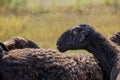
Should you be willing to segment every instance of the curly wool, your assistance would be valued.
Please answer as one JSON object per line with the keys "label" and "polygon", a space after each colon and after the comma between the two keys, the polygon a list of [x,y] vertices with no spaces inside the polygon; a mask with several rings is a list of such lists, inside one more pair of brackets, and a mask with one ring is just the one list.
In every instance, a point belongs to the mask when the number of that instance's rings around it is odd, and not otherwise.
{"label": "curly wool", "polygon": [[26,39],[22,37],[16,36],[17,37],[13,37],[9,40],[4,42],[4,43],[8,48],[10,50],[17,49],[30,48],[40,48],[37,44],[30,40]]}
{"label": "curly wool", "polygon": [[52,50],[38,49],[16,49],[18,50],[13,50],[8,52],[7,55],[6,55],[1,59],[0,64],[0,68],[4,78],[8,77],[8,80],[103,80],[103,76],[100,74],[102,74],[101,69],[93,58],[89,56],[75,55],[62,54],[58,52]]}

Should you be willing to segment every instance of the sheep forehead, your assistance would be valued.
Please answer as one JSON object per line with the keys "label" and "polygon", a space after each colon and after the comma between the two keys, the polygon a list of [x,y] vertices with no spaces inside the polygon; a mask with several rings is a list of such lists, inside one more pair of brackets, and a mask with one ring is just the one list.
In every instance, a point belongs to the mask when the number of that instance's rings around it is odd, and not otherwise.
{"label": "sheep forehead", "polygon": [[72,29],[79,28],[81,27],[77,25],[72,28]]}
{"label": "sheep forehead", "polygon": [[82,29],[81,28],[81,26],[77,25],[73,27],[72,26],[71,31],[76,30]]}
{"label": "sheep forehead", "polygon": [[87,29],[92,29],[92,27],[90,25],[86,24],[82,24],[74,26],[71,30],[78,29],[82,29],[80,30]]}

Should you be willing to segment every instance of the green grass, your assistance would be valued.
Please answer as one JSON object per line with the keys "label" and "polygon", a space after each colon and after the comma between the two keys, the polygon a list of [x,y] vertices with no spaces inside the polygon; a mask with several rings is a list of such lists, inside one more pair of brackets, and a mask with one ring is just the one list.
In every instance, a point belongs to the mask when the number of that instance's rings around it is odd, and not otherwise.
{"label": "green grass", "polygon": [[[34,41],[35,42],[41,47],[43,48],[47,48],[56,49],[56,42],[59,36],[67,29],[75,25],[82,23],[87,23],[91,25],[98,31],[105,35],[106,37],[110,37],[114,32],[116,32],[120,31],[120,15],[120,10],[117,11],[117,13],[113,13],[111,7],[105,6],[100,6],[92,7],[92,9],[91,9],[84,7],[82,10],[82,12],[80,12],[73,7],[75,6],[65,7],[56,7],[55,10],[47,8],[40,11],[38,11],[39,9],[36,4],[36,6],[32,6],[31,9],[33,9],[32,12],[28,11],[22,11],[17,13],[12,12],[12,10],[5,10],[1,13],[0,14],[0,31],[1,29],[0,36],[0,40],[3,41],[10,39],[10,37],[17,36],[21,36]],[[82,50],[81,52],[79,51],[75,51],[75,53],[89,53],[87,52]],[[52,4],[52,8],[54,5],[55,7],[57,3],[53,0]],[[74,53],[74,51],[68,51],[68,53]],[[76,5],[78,5],[77,2]],[[78,8],[80,8],[79,6]],[[92,5],[92,2],[91,3]]]}
{"label": "green grass", "polygon": [[51,13],[53,12],[40,14],[35,15],[27,14],[23,16],[24,15],[12,16],[0,16],[0,28],[1,32],[0,35],[0,39],[3,40],[3,41],[8,39],[13,36],[21,36],[25,37],[34,41],[42,47],[45,48],[51,48],[55,49],[56,40],[57,40],[61,33],[70,27],[71,27],[78,24],[84,22],[93,25],[95,28],[97,30],[104,34],[107,37],[111,35],[112,35],[112,33],[119,31],[120,26],[119,19],[119,14],[117,14],[115,15],[106,13],[100,14],[90,13],[92,14],[85,14],[83,15],[76,11],[72,12],[66,12],[60,11],[62,12],[57,12]]}
{"label": "green grass", "polygon": [[110,5],[110,0],[103,0],[105,5]]}

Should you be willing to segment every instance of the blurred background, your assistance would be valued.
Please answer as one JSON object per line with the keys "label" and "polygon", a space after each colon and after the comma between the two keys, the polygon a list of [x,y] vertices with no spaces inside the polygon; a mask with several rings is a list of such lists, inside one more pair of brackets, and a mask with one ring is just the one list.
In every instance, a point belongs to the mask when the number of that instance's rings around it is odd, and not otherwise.
{"label": "blurred background", "polygon": [[[120,31],[120,0],[0,0],[0,40],[3,41],[7,40],[14,36],[21,36],[23,37],[31,40],[38,44],[40,47],[44,48],[48,49],[46,48],[56,49],[56,42],[61,33],[67,29],[75,25],[77,25],[81,23],[87,23],[91,25],[98,31],[105,35],[106,37],[110,37],[114,32],[116,32]],[[80,53],[88,53],[85,51],[80,51],[82,52],[77,51]]]}

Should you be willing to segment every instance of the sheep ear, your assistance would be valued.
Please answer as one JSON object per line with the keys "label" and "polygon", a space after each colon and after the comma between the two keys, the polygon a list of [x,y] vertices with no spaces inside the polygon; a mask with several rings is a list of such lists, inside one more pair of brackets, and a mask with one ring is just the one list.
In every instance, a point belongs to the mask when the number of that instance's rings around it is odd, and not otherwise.
{"label": "sheep ear", "polygon": [[86,37],[89,33],[89,31],[87,30],[85,30],[81,32],[80,35],[79,40],[80,42],[84,41]]}
{"label": "sheep ear", "polygon": [[81,36],[80,34],[79,41],[81,42],[85,40],[85,35],[83,33]]}

